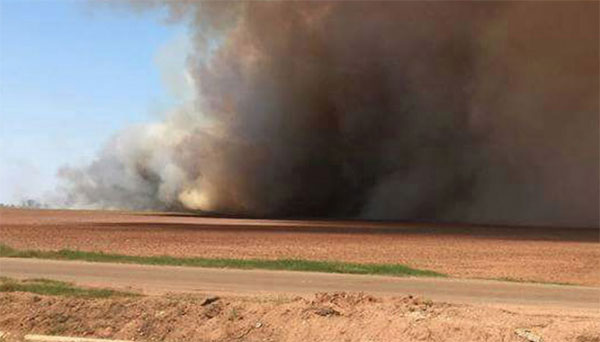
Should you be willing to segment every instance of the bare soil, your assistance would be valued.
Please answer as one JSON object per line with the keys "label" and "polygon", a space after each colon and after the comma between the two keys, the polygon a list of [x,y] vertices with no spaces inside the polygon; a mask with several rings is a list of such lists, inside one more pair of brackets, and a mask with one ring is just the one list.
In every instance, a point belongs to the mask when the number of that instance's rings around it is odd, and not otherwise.
{"label": "bare soil", "polygon": [[202,218],[187,215],[90,211],[0,209],[0,243],[21,249],[57,250],[63,248],[133,255],[165,255],[187,257],[263,258],[267,259],[294,258],[372,263],[399,263],[422,269],[428,269],[463,278],[507,278],[526,281],[553,282],[600,286],[600,249],[598,229],[511,227],[435,224],[384,223],[352,221],[298,221]]}
{"label": "bare soil", "polygon": [[545,342],[600,342],[600,319],[583,315],[528,314],[490,307],[446,304],[412,296],[379,298],[359,293],[323,293],[308,297],[227,297],[208,300],[206,295],[172,295],[125,298],[91,299],[42,296],[26,293],[0,293],[0,330],[9,331],[6,341],[19,341],[22,335],[29,333],[155,341],[348,341],[528,341],[519,334],[529,330],[529,336],[541,337]]}

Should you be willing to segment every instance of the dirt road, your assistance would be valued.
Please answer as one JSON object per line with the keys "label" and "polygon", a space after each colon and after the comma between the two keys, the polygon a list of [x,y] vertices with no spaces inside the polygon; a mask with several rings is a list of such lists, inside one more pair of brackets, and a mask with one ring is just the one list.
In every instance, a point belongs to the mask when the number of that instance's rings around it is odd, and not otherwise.
{"label": "dirt road", "polygon": [[321,292],[343,291],[362,292],[382,296],[420,295],[438,301],[477,304],[492,304],[538,308],[558,308],[584,310],[598,313],[600,302],[600,289],[588,287],[514,283],[508,282],[430,278],[407,278],[302,272],[192,268],[182,267],[136,265],[29,259],[0,258],[0,275],[15,278],[46,278],[76,282],[83,285],[103,286],[138,289],[148,293],[181,292],[189,292],[254,295],[267,294],[294,294],[305,295]]}
{"label": "dirt road", "polygon": [[260,220],[209,218],[185,215],[99,211],[0,209],[0,243],[19,249],[57,250],[62,248],[132,255],[168,255],[176,257],[237,258],[279,259],[289,258],[367,263],[398,263],[421,269],[428,269],[463,278],[509,278],[528,281],[568,283],[590,286],[600,286],[600,249],[598,229],[507,227],[389,222],[290,220]]}

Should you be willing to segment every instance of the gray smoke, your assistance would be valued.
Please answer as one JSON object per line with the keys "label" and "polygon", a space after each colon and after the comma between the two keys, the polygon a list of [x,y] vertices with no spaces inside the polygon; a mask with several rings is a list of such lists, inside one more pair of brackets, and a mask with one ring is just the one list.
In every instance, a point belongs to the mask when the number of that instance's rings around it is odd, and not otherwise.
{"label": "gray smoke", "polygon": [[92,164],[79,168],[65,168],[60,172],[66,206],[197,211],[259,217],[360,217],[374,219],[420,220],[539,225],[599,226],[599,2],[256,2],[166,2],[176,20],[191,18],[194,49],[188,58],[188,72],[195,82],[195,99],[168,114],[163,122],[129,129],[115,135]]}

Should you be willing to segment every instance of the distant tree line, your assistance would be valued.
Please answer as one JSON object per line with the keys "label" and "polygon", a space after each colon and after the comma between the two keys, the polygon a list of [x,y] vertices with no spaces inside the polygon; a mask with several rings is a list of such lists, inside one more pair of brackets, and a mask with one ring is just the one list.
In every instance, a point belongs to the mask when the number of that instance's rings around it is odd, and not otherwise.
{"label": "distant tree line", "polygon": [[19,208],[36,209],[49,208],[49,205],[47,204],[34,199],[23,199],[25,200],[21,200],[18,204],[14,204],[0,203],[0,208]]}

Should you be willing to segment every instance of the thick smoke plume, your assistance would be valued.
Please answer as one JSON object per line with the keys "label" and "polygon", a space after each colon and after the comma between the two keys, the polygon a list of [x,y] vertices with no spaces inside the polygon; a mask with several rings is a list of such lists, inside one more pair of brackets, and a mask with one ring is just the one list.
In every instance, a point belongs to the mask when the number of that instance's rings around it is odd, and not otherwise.
{"label": "thick smoke plume", "polygon": [[599,202],[599,2],[591,2],[239,2],[166,2],[175,18],[191,17],[194,50],[188,58],[188,71],[195,83],[195,100],[168,114],[163,122],[133,128],[116,134],[94,162],[84,168],[64,168],[61,173],[68,206],[185,210],[260,217],[306,216],[449,221],[537,225],[599,226]]}

